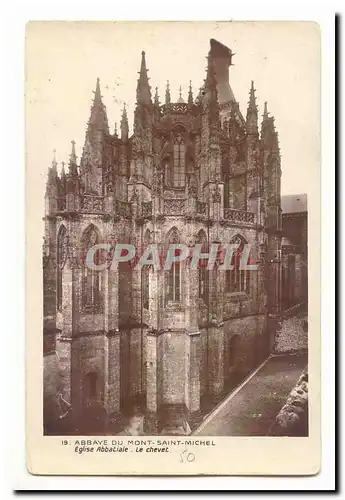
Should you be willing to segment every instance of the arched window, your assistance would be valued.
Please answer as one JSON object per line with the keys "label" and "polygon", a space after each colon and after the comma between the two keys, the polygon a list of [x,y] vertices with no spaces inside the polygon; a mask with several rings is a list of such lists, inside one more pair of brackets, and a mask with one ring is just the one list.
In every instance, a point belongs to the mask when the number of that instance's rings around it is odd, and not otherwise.
{"label": "arched window", "polygon": [[64,265],[66,260],[67,252],[67,244],[66,240],[67,236],[67,232],[65,227],[66,226],[62,225],[59,230],[57,242],[57,283],[56,287],[57,299],[57,309],[60,310],[62,309],[62,274]]}
{"label": "arched window", "polygon": [[245,244],[247,243],[244,237],[240,235],[236,235],[235,237],[231,239],[230,244],[237,244],[239,245],[237,249],[233,254],[231,264],[234,268],[230,270],[226,270],[225,288],[226,292],[232,293],[243,292],[249,294],[250,292],[250,270],[241,270],[240,267],[241,260]]}
{"label": "arched window", "polygon": [[[198,263],[198,297],[204,300],[206,304],[208,301],[209,279],[209,272],[207,268],[208,263],[208,259],[200,259]],[[198,234],[196,239],[196,243],[202,245],[201,249],[201,253],[208,253],[207,242],[207,238],[205,233],[202,229]]]}
{"label": "arched window", "polygon": [[[90,248],[100,242],[99,232],[94,225],[90,225],[85,231],[82,239],[82,243],[84,254],[83,277],[83,291],[82,295],[83,299],[83,309],[98,309],[101,305],[101,287],[100,272],[90,268],[85,262],[87,253]],[[100,264],[100,253],[99,251],[94,254],[94,264]]]}
{"label": "arched window", "polygon": [[[165,303],[179,303],[181,300],[181,262],[173,262],[170,270],[165,271]],[[173,228],[169,233],[167,237],[166,244],[166,250],[167,252],[170,244],[175,244],[179,243],[179,235],[177,229]]]}
{"label": "arched window", "polygon": [[172,186],[172,181],[173,181],[172,177],[171,158],[170,156],[166,156],[163,161],[164,169],[164,182],[165,186],[170,187]]}
{"label": "arched window", "polygon": [[173,183],[174,187],[184,187],[185,183],[185,146],[182,133],[179,132],[174,135],[173,156],[174,161],[173,178]]}
{"label": "arched window", "polygon": [[[148,309],[149,309],[149,291],[150,293],[149,286],[149,269],[150,269],[148,265],[144,265],[142,268],[141,272],[142,286],[142,298],[143,308]],[[144,241],[144,245],[143,251],[147,248],[150,243],[150,232],[148,229],[145,234]]]}

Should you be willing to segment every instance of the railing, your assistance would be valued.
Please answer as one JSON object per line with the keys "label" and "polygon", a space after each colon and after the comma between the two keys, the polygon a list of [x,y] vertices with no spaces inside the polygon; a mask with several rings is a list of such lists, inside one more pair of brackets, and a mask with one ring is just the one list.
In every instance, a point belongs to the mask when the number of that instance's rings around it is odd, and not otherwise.
{"label": "railing", "polygon": [[103,210],[103,197],[99,196],[91,195],[82,195],[80,199],[81,206],[81,210],[87,212],[102,212]]}
{"label": "railing", "polygon": [[186,210],[186,200],[184,199],[178,199],[174,198],[176,199],[168,199],[164,200],[164,215],[178,215],[185,214]]}
{"label": "railing", "polygon": [[152,214],[152,201],[147,201],[149,202],[142,202],[142,216],[145,217],[150,217]]}
{"label": "railing", "polygon": [[115,200],[115,210],[116,214],[127,218],[131,217],[131,204],[128,202],[117,200]]}
{"label": "railing", "polygon": [[234,222],[238,222],[253,223],[255,222],[255,213],[237,210],[226,208],[224,210],[224,219]]}
{"label": "railing", "polygon": [[164,104],[161,108],[163,112],[164,113],[168,111],[168,110],[173,113],[186,113],[188,109],[188,105],[185,103],[171,103],[169,106],[165,105]]}
{"label": "railing", "polygon": [[197,200],[196,203],[196,213],[199,214],[206,215],[206,203]]}

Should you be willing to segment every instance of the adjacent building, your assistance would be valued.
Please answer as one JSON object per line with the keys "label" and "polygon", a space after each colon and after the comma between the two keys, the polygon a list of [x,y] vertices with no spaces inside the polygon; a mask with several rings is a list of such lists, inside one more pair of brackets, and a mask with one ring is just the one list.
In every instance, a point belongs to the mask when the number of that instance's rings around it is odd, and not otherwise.
{"label": "adjacent building", "polygon": [[[129,129],[126,109],[123,110],[119,132],[110,130],[98,78],[81,158],[78,164],[73,142],[68,166],[58,170],[55,157],[49,170],[45,199],[45,233],[43,255],[44,313],[44,370],[45,428],[47,433],[55,432],[62,400],[71,410],[77,433],[87,408],[99,408],[111,422],[116,422],[134,404],[140,405],[146,415],[145,432],[157,435],[173,421],[172,415],[179,413],[192,425],[206,408],[212,407],[230,388],[259,364],[270,352],[281,301],[281,165],[277,130],[265,104],[262,120],[258,118],[254,82],[250,87],[246,116],[242,114],[228,80],[233,56],[230,49],[211,39],[206,78],[197,97],[191,91],[172,102],[168,83],[162,104],[157,91],[152,95],[143,51],[137,87],[133,134]],[[154,242],[164,249],[171,243],[183,243],[192,248],[200,242],[206,252],[212,243],[238,243],[240,250],[248,243],[258,264],[257,271],[241,271],[237,255],[233,260],[233,271],[190,269],[188,261],[177,263],[168,271],[155,271],[148,266],[138,273],[129,265],[120,265],[117,270],[92,271],[85,263],[85,255],[90,247],[99,242],[130,243],[141,249]],[[58,393],[61,404],[55,405]]]}

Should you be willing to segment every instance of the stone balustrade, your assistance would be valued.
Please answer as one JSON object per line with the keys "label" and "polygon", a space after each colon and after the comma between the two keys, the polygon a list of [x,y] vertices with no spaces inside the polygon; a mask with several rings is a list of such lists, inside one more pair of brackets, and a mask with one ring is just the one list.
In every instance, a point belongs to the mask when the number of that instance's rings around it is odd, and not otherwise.
{"label": "stone balustrade", "polygon": [[251,212],[242,211],[229,208],[225,208],[224,211],[224,219],[233,222],[242,222],[254,224],[255,222],[255,214]]}

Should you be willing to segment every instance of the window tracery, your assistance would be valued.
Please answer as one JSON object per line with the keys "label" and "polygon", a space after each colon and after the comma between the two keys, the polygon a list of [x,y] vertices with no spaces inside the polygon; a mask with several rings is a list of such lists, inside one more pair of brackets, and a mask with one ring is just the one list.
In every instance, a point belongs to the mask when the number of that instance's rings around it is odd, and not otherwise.
{"label": "window tracery", "polygon": [[[90,268],[86,263],[86,256],[89,249],[100,242],[99,234],[95,226],[91,225],[84,233],[82,240],[83,249],[84,251],[83,276],[82,297],[83,307],[87,309],[90,308],[99,308],[101,305],[101,281],[100,272]],[[100,265],[100,253],[98,250],[94,255],[94,265]]]}
{"label": "window tracery", "polygon": [[233,253],[231,264],[234,269],[226,270],[225,283],[225,291],[231,293],[236,293],[243,292],[249,295],[250,291],[250,270],[240,269],[241,265],[241,261],[244,248],[244,245],[248,243],[242,235],[237,235],[230,240],[230,244],[235,244],[239,245],[237,249]]}
{"label": "window tracery", "polygon": [[174,135],[173,156],[173,186],[179,188],[184,187],[185,183],[185,145],[183,136],[180,131]]}
{"label": "window tracery", "polygon": [[[179,303],[181,300],[181,262],[173,262],[170,269],[165,272],[165,303]],[[173,228],[168,234],[166,242],[168,247],[169,244],[176,244],[180,242],[179,234],[176,228]]]}

